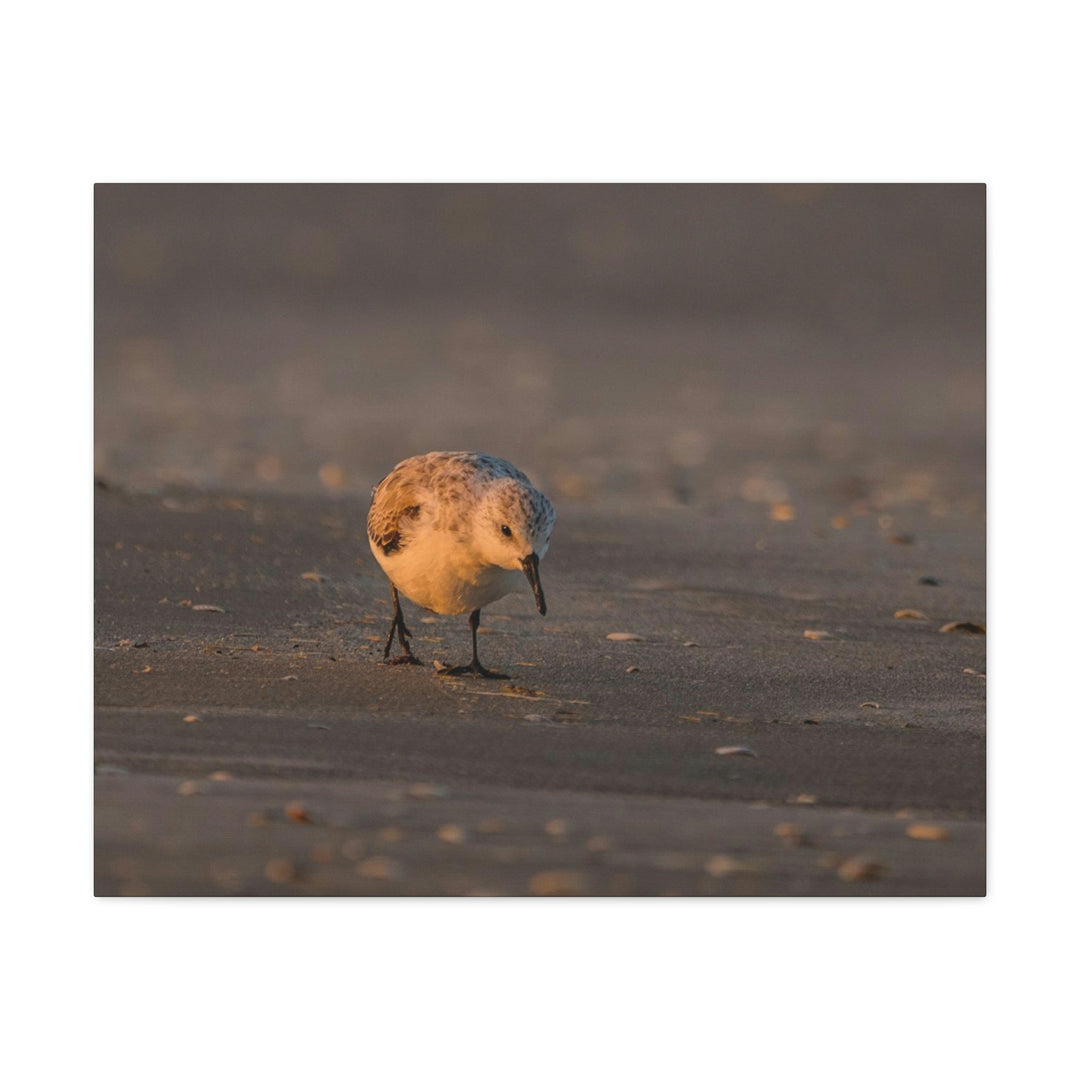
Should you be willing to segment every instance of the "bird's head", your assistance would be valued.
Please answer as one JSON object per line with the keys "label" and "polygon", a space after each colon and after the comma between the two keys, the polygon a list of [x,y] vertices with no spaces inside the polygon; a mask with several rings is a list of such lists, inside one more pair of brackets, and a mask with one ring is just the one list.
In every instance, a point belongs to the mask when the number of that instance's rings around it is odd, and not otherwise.
{"label": "bird's head", "polygon": [[548,499],[529,484],[513,478],[504,478],[490,485],[482,501],[474,523],[473,541],[481,555],[491,564],[505,569],[522,571],[532,589],[538,610],[542,615],[546,613],[546,604],[539,577],[539,563],[546,553],[555,521],[555,511]]}

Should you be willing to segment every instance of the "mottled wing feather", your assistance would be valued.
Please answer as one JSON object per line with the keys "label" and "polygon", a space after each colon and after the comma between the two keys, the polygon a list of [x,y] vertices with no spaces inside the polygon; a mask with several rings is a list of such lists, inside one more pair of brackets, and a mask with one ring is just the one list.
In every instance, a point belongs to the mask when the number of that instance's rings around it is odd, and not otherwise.
{"label": "mottled wing feather", "polygon": [[408,543],[408,523],[420,515],[420,506],[414,486],[401,478],[396,472],[391,472],[374,490],[367,521],[367,530],[370,538],[386,556],[399,551]]}

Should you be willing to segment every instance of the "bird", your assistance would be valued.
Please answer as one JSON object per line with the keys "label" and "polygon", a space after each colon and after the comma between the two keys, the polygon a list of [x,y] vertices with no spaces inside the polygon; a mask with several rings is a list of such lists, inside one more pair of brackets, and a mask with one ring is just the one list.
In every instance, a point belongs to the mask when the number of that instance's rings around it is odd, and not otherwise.
{"label": "bird", "polygon": [[[419,664],[407,641],[411,634],[404,621],[399,594],[442,616],[469,613],[473,656],[470,664],[440,669],[441,674],[493,678],[509,678],[484,667],[478,658],[477,639],[481,609],[517,589],[530,588],[540,615],[546,615],[547,607],[540,576],[540,563],[547,552],[556,517],[554,507],[520,470],[506,460],[477,451],[436,451],[404,459],[374,487],[367,520],[367,532],[372,553],[390,582],[394,611],[382,658],[389,664]],[[389,658],[395,632],[402,650],[393,660]]]}

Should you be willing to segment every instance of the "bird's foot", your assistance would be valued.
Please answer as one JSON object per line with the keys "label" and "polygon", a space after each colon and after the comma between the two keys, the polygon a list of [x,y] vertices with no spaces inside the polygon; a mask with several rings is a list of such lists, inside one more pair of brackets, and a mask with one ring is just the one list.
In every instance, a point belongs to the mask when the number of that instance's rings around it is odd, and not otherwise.
{"label": "bird's foot", "polygon": [[403,653],[392,659],[384,659],[383,663],[388,666],[407,665],[418,665],[422,666],[422,662],[411,653]]}
{"label": "bird's foot", "polygon": [[440,669],[438,674],[445,676],[462,676],[469,675],[491,679],[509,679],[510,676],[487,669],[476,660],[472,664]]}

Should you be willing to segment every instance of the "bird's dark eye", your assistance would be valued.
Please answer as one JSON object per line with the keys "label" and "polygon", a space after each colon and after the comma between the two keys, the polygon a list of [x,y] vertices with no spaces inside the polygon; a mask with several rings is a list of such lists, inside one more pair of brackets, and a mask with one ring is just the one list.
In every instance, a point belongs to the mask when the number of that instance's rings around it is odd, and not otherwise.
{"label": "bird's dark eye", "polygon": [[507,537],[512,537],[512,531],[509,526],[504,524],[501,528],[502,534]]}

